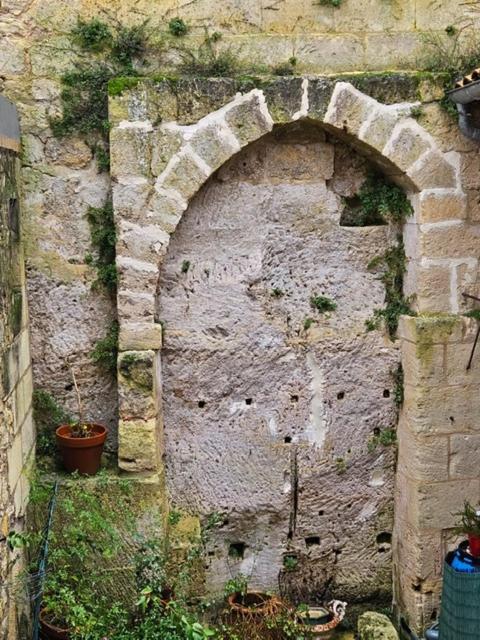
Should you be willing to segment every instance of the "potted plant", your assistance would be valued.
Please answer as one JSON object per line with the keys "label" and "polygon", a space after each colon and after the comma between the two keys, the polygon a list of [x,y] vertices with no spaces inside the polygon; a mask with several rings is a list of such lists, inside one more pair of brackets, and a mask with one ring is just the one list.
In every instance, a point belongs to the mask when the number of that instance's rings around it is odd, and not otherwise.
{"label": "potted plant", "polygon": [[70,367],[78,404],[78,419],[76,423],[60,425],[56,430],[56,440],[62,456],[64,466],[68,472],[77,472],[83,475],[95,475],[100,468],[103,449],[107,434],[107,428],[103,425],[92,422],[84,421],[82,403],[75,375],[72,367]]}
{"label": "potted plant", "polygon": [[[118,589],[119,576],[124,576],[125,559],[130,551],[131,519],[129,489],[102,479],[94,484],[87,484],[80,478],[75,478],[59,488],[48,537],[48,554],[46,558],[46,570],[38,583],[41,591],[35,596],[41,598],[40,622],[41,636],[45,640],[72,640],[76,638],[100,638],[109,637],[128,622],[128,612],[122,594]],[[38,519],[40,525],[45,522],[45,512],[48,508],[52,486],[37,481],[31,501],[32,517]],[[44,532],[34,521],[30,525],[38,530],[37,536],[40,549],[44,541]],[[32,547],[34,557],[40,556]],[[34,565],[33,569],[36,575],[38,568]]]}
{"label": "potted plant", "polygon": [[456,528],[457,533],[460,534],[467,535],[469,542],[470,554],[475,557],[480,557],[480,508],[475,509],[469,501],[464,501],[464,510],[456,514],[455,514],[459,519]]}

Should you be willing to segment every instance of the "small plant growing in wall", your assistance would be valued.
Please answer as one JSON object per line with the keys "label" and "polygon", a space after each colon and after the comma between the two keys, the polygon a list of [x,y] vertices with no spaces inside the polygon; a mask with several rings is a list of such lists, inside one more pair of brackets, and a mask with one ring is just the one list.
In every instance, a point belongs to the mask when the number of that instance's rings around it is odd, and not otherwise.
{"label": "small plant growing in wall", "polygon": [[102,285],[112,296],[116,296],[117,280],[117,274],[115,262],[116,250],[116,235],[112,201],[109,199],[104,206],[99,208],[89,207],[87,214],[87,220],[90,227],[92,244],[97,252],[96,258],[89,254],[85,257],[85,262],[95,268],[97,272],[97,277],[92,286],[95,288]]}
{"label": "small plant growing in wall", "polygon": [[310,306],[315,310],[322,314],[335,311],[338,305],[332,300],[326,296],[320,295],[313,295],[310,299]]}
{"label": "small plant growing in wall", "polygon": [[184,274],[188,273],[189,270],[191,266],[191,262],[187,260],[185,260],[182,262],[181,269],[181,273]]}
{"label": "small plant growing in wall", "polygon": [[271,296],[275,298],[280,298],[284,296],[284,294],[283,290],[277,287],[276,287],[272,289]]}
{"label": "small plant growing in wall", "polygon": [[396,245],[388,249],[384,254],[373,259],[367,267],[371,270],[378,270],[380,279],[385,284],[385,300],[386,304],[384,308],[375,310],[372,318],[366,320],[366,327],[368,331],[379,329],[383,323],[391,338],[394,339],[398,326],[400,315],[415,315],[411,308],[411,299],[404,298],[403,289],[403,281],[406,270],[406,259],[402,237],[398,236]]}
{"label": "small plant growing in wall", "polygon": [[176,37],[180,37],[186,35],[188,32],[188,27],[184,20],[179,17],[175,17],[170,20],[168,24],[168,30],[170,34]]}
{"label": "small plant growing in wall", "polygon": [[114,320],[108,328],[105,337],[97,341],[94,348],[91,353],[92,360],[115,378],[117,371],[118,343],[119,329],[118,322]]}
{"label": "small plant growing in wall", "polygon": [[314,323],[315,322],[313,318],[309,317],[308,317],[304,319],[303,326],[304,331],[308,331]]}
{"label": "small plant growing in wall", "polygon": [[397,439],[396,430],[393,428],[387,428],[383,429],[377,429],[375,433],[369,440],[367,446],[369,453],[373,453],[377,448],[379,446],[388,447],[396,445]]}
{"label": "small plant growing in wall", "polygon": [[337,8],[341,6],[342,2],[342,0],[317,0],[319,1],[315,3],[322,6],[331,6],[335,8]]}

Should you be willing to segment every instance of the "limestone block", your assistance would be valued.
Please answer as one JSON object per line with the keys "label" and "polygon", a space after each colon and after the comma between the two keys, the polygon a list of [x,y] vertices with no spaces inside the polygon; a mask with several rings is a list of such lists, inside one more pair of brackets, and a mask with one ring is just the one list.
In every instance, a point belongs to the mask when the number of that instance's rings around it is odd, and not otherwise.
{"label": "limestone block", "polygon": [[156,297],[153,291],[137,291],[121,290],[118,294],[118,300],[117,304],[119,316],[122,322],[128,321],[139,322],[153,322],[155,313]]}
{"label": "limestone block", "polygon": [[[72,69],[71,41],[68,36],[54,36],[50,33],[44,41],[37,40],[29,50],[29,55],[32,73],[33,77],[39,77],[56,78],[61,76]],[[71,25],[73,28],[73,20]]]}
{"label": "limestone block", "polygon": [[[381,71],[385,69],[403,70],[411,66],[416,69],[418,58],[423,54],[425,47],[424,43],[417,31],[396,33],[392,32],[382,33],[365,33],[365,45],[364,62],[361,68],[367,71]],[[396,4],[397,7],[401,5]]]}
{"label": "limestone block", "polygon": [[402,362],[405,374],[405,384],[436,386],[443,384],[445,380],[445,350],[443,345],[437,345],[430,343],[427,338],[424,343],[416,344],[402,342]]}
{"label": "limestone block", "polygon": [[149,177],[151,164],[151,142],[152,136],[151,125],[148,123],[139,123],[138,126],[123,126],[121,125],[111,130],[110,137],[110,153],[111,175],[116,178],[127,175],[142,176]]}
{"label": "limestone block", "polygon": [[173,233],[179,222],[183,213],[187,207],[187,202],[182,198],[178,192],[164,190],[165,189],[155,189],[149,202],[148,209],[144,215],[146,221],[153,223],[169,234]]}
{"label": "limestone block", "polygon": [[333,126],[341,130],[354,135],[358,134],[364,122],[377,106],[376,101],[357,90],[350,83],[339,82],[335,86],[330,103],[324,118],[324,122]]}
{"label": "limestone block", "polygon": [[155,418],[145,420],[139,420],[119,421],[119,466],[121,470],[132,472],[154,471],[158,468],[159,462],[159,457],[157,437],[157,422]]}
{"label": "limestone block", "polygon": [[162,173],[173,156],[180,151],[184,138],[179,128],[175,127],[160,127],[155,129],[152,135],[152,150],[151,171],[154,176],[158,176]]}
{"label": "limestone block", "polygon": [[317,142],[306,145],[284,144],[268,145],[266,149],[265,162],[264,166],[270,182],[278,181],[284,184],[286,174],[292,180],[317,182],[320,178],[331,179],[334,172],[334,146],[328,143]]}
{"label": "limestone block", "polygon": [[[236,80],[229,78],[217,78],[213,79],[201,78],[190,79],[186,78],[180,78],[175,83],[174,89],[170,88],[170,92],[175,96],[174,110],[169,109],[169,114],[165,113],[164,105],[167,101],[164,88],[162,95],[158,94],[158,110],[163,122],[175,121],[180,125],[188,125],[195,124],[203,118],[227,105],[234,99],[238,91],[238,86]],[[160,83],[156,88],[157,93],[161,88]]]}
{"label": "limestone block", "polygon": [[447,0],[437,0],[433,6],[430,0],[417,0],[416,5],[416,28],[425,31],[442,31],[449,25],[455,25],[465,19],[465,15],[466,9],[462,2]]}
{"label": "limestone block", "polygon": [[8,480],[10,491],[13,492],[19,481],[22,471],[23,466],[22,447],[22,443],[21,434],[17,434],[7,452]]}
{"label": "limestone block", "polygon": [[236,153],[240,150],[240,144],[229,129],[221,122],[199,127],[189,140],[190,145],[194,151],[212,170],[216,170]]}
{"label": "limestone block", "polygon": [[334,11],[335,30],[348,33],[357,32],[384,32],[388,30],[389,33],[397,31],[406,32],[414,30],[415,26],[415,4],[414,0],[406,0],[400,4],[394,3],[384,3],[378,0],[366,0],[362,6],[362,11],[358,11],[358,6],[347,2],[342,6],[340,11]]}
{"label": "limestone block", "polygon": [[228,125],[240,143],[242,147],[268,133],[273,128],[273,121],[267,109],[263,93],[257,90],[254,90],[229,105],[225,112],[225,119]]}
{"label": "limestone block", "polygon": [[473,385],[480,384],[480,359],[475,355],[472,361],[471,368],[467,370],[467,364],[469,361],[473,346],[472,343],[467,343],[463,344],[455,344],[447,345],[446,352],[446,374],[449,384],[454,385]]}
{"label": "limestone block", "polygon": [[25,52],[24,48],[25,43],[16,39],[3,36],[2,41],[2,47],[0,51],[0,74],[5,77],[22,75],[25,71],[25,64],[24,60]]}
{"label": "limestone block", "polygon": [[189,200],[199,189],[205,182],[211,173],[211,169],[203,163],[193,154],[191,149],[185,147],[182,151],[177,154],[169,163],[167,167],[157,180],[156,185],[157,190],[161,188],[178,192],[184,200]]}
{"label": "limestone block", "polygon": [[[359,60],[364,59],[365,47],[365,39],[359,34],[328,34],[322,34],[314,35],[306,34],[289,39],[283,36],[287,50],[294,50],[300,61],[304,70],[322,74],[343,73],[358,70]],[[272,57],[272,62],[282,63],[292,54],[288,53],[282,58]],[[269,58],[268,52],[269,38],[264,41],[265,59]]]}
{"label": "limestone block", "polygon": [[480,224],[469,224],[463,221],[445,221],[447,222],[432,223],[420,225],[418,238],[420,254],[431,259],[442,258],[476,258],[480,253]]}
{"label": "limestone block", "polygon": [[378,151],[382,151],[391,135],[398,121],[399,117],[398,111],[378,105],[372,110],[369,118],[364,122],[359,131],[359,138],[367,144]]}
{"label": "limestone block", "polygon": [[85,168],[92,160],[92,152],[89,146],[82,140],[74,138],[63,138],[60,140],[56,138],[49,138],[46,143],[45,148],[45,159],[50,163],[69,167],[75,169]]}
{"label": "limestone block", "polygon": [[409,423],[405,419],[400,422],[397,432],[399,440],[398,445],[398,467],[402,469],[402,473],[413,479],[428,482],[437,482],[449,480],[449,443],[448,436],[439,435],[439,436],[420,437],[409,428]]}
{"label": "limestone block", "polygon": [[476,189],[468,189],[466,192],[466,197],[467,202],[466,204],[468,221],[472,222],[480,222],[480,190]]}
{"label": "limestone block", "polygon": [[480,481],[478,477],[474,479],[451,480],[447,482],[431,483],[411,483],[414,520],[420,528],[431,529],[446,529],[454,527],[456,522],[455,513],[461,510],[464,500],[468,500],[474,504],[477,503],[480,490]]}
{"label": "limestone block", "polygon": [[149,181],[145,177],[138,180],[121,180],[113,183],[112,187],[114,214],[116,221],[124,220],[134,222],[143,222],[145,218],[145,213],[153,188]]}
{"label": "limestone block", "polygon": [[33,419],[32,411],[30,410],[21,428],[22,452],[22,462],[23,466],[25,466],[32,452],[32,449],[35,443],[35,429]]}
{"label": "limestone block", "polygon": [[449,343],[454,343],[468,340],[469,341],[473,340],[474,334],[474,323],[469,319],[452,314],[434,314],[436,315],[413,316],[403,316],[400,318],[398,336],[409,342],[418,344],[420,357],[423,348],[433,344],[443,345]]}
{"label": "limestone block", "polygon": [[404,580],[409,587],[421,588],[425,581],[430,582],[441,577],[442,557],[442,531],[426,531],[418,529],[417,522],[408,519],[411,496],[408,492],[409,485],[405,482],[406,478],[400,469],[398,476],[398,491],[397,495],[394,538],[399,567],[401,567],[400,578]]}
{"label": "limestone block", "polygon": [[149,322],[131,322],[121,321],[119,336],[119,349],[127,351],[130,350],[156,350],[161,348],[162,344],[162,325]]}
{"label": "limestone block", "polygon": [[146,262],[155,263],[160,257],[164,255],[171,236],[157,225],[139,225],[125,221],[121,221],[119,227],[119,231],[117,235],[117,256],[125,256]]}
{"label": "limestone block", "polygon": [[479,155],[477,151],[475,152],[465,153],[461,155],[460,164],[460,177],[463,188],[467,190],[475,190],[480,188],[480,176],[478,170]]}
{"label": "limestone block", "polygon": [[479,471],[479,467],[478,463],[480,452],[480,434],[455,434],[450,437],[450,475],[452,479],[461,478],[474,478],[478,477]]}
{"label": "limestone block", "polygon": [[424,387],[405,385],[405,391],[404,410],[403,415],[411,431],[419,435],[447,434],[459,431],[471,431],[476,432],[480,431],[480,421],[478,417],[480,409],[479,389],[478,385],[440,387]]}
{"label": "limestone block", "polygon": [[447,312],[451,311],[451,267],[443,265],[431,264],[424,266],[420,263],[415,270],[415,274],[416,282],[414,291],[417,307],[420,312]]}
{"label": "limestone block", "polygon": [[134,257],[117,255],[116,260],[119,282],[119,290],[130,290],[135,291],[141,288],[146,291],[155,291],[158,277],[158,269],[157,264],[138,260]]}
{"label": "limestone block", "polygon": [[398,124],[393,131],[391,136],[383,150],[383,155],[390,159],[391,162],[405,171],[412,165],[418,161],[424,153],[431,149],[433,145],[429,136],[418,124],[411,120],[406,122]]}
{"label": "limestone block", "polygon": [[443,154],[436,150],[432,150],[423,155],[420,160],[408,169],[407,174],[412,180],[418,189],[457,188],[457,181],[455,168],[446,160]]}
{"label": "limestone block", "polygon": [[147,420],[157,416],[155,375],[156,355],[154,351],[124,351],[119,354],[118,363],[119,397],[119,414],[122,421],[130,421],[138,419]]}
{"label": "limestone block", "polygon": [[290,122],[295,114],[301,110],[302,104],[302,98],[307,97],[311,82],[310,78],[305,86],[305,79],[294,77],[282,77],[274,80],[263,88],[269,112],[275,123]]}
{"label": "limestone block", "polygon": [[359,617],[358,622],[358,632],[360,640],[398,640],[398,634],[389,618],[385,615],[375,612],[366,612]]}
{"label": "limestone block", "polygon": [[425,190],[420,193],[419,204],[417,209],[418,223],[424,223],[437,222],[458,219],[465,219],[467,216],[467,196],[463,193],[451,190]]}

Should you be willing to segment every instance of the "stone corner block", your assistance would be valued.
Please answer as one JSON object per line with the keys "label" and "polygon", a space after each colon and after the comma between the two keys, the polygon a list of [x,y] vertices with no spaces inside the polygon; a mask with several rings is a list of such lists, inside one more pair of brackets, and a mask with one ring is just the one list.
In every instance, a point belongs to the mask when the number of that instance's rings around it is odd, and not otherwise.
{"label": "stone corner block", "polygon": [[154,418],[147,420],[130,420],[128,421],[120,420],[119,425],[119,448],[118,453],[120,469],[127,471],[134,472],[153,471],[158,469],[159,465],[159,448],[157,438],[157,420]]}
{"label": "stone corner block", "polygon": [[203,185],[211,174],[213,170],[198,158],[191,148],[186,146],[175,156],[171,160],[166,168],[157,180],[155,187],[158,192],[159,189],[172,190],[178,193],[184,200],[189,201],[193,196]]}
{"label": "stone corner block", "polygon": [[136,126],[124,127],[120,125],[112,130],[110,134],[110,152],[111,174],[114,177],[129,175],[142,176],[149,177],[151,164],[151,137],[152,135],[151,126]]}
{"label": "stone corner block", "polygon": [[335,86],[328,108],[323,121],[328,124],[349,134],[357,135],[365,121],[378,104],[374,99],[364,94],[349,83],[343,82],[338,82]]}
{"label": "stone corner block", "polygon": [[242,147],[258,139],[272,130],[274,123],[266,105],[264,93],[256,89],[245,95],[238,98],[228,106],[225,112],[225,120]]}
{"label": "stone corner block", "polygon": [[455,168],[445,157],[442,153],[435,149],[431,149],[424,154],[408,168],[407,174],[419,191],[426,189],[454,189],[458,186],[457,173]]}
{"label": "stone corner block", "polygon": [[394,129],[390,138],[387,142],[383,150],[382,154],[388,158],[392,163],[404,171],[417,162],[433,146],[430,137],[416,122],[407,120],[398,124]]}
{"label": "stone corner block", "polygon": [[451,343],[460,340],[464,332],[465,319],[460,316],[446,313],[434,313],[417,316],[401,316],[399,324],[399,330],[398,335],[404,340],[419,345],[424,345],[429,346],[439,344]]}
{"label": "stone corner block", "polygon": [[120,351],[132,351],[159,350],[162,346],[162,334],[163,332],[161,324],[151,323],[122,323],[120,327],[119,338],[119,347]]}

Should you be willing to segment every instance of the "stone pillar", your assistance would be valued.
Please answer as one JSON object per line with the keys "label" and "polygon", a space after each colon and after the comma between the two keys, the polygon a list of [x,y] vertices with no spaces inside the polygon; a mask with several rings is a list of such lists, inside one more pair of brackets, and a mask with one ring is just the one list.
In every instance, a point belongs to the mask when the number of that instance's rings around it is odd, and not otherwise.
{"label": "stone pillar", "polygon": [[419,633],[438,615],[441,587],[443,558],[449,547],[455,543],[454,527],[455,513],[461,510],[465,499],[478,503],[480,496],[480,469],[478,465],[480,449],[480,349],[475,355],[471,369],[466,368],[473,345],[477,322],[466,318],[452,315],[402,317],[399,331],[402,342],[402,359],[405,377],[404,404],[399,423],[399,453],[397,477],[394,545],[396,606],[400,614],[405,614],[410,627]]}

